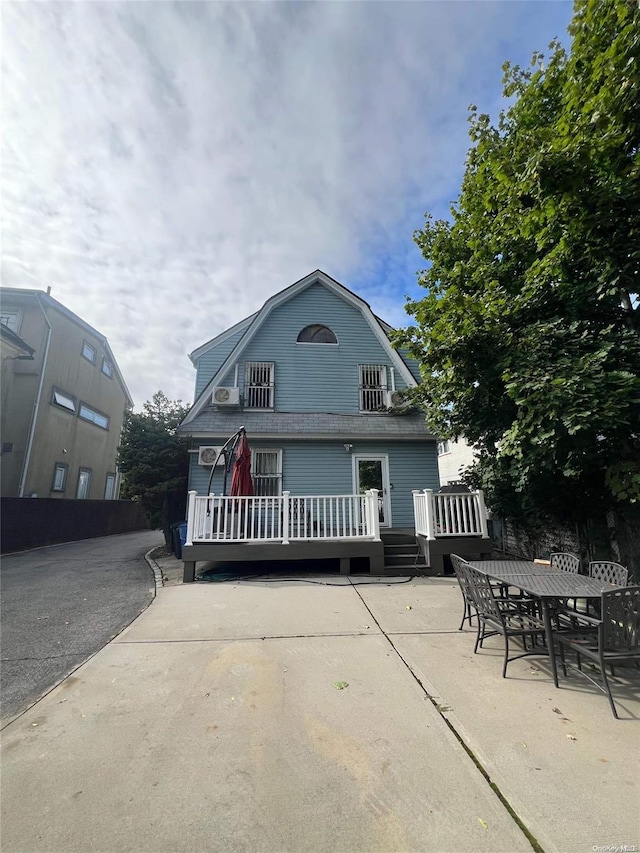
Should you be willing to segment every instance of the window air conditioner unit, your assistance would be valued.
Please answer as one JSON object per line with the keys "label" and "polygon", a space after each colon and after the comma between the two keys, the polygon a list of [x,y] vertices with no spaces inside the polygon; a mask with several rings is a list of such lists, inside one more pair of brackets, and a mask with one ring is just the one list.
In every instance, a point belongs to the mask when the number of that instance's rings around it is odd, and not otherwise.
{"label": "window air conditioner unit", "polygon": [[[213,466],[217,459],[221,449],[221,447],[207,446],[201,446],[198,450],[198,464],[202,466]],[[224,465],[225,461],[224,454],[218,459],[217,465],[220,466]]]}
{"label": "window air conditioner unit", "polygon": [[410,401],[405,398],[401,392],[397,391],[385,391],[385,402],[384,404],[386,408],[395,409],[405,409],[410,405]]}
{"label": "window air conditioner unit", "polygon": [[239,388],[235,387],[231,387],[217,386],[219,387],[214,387],[212,395],[212,404],[218,406],[238,406],[240,401],[239,394]]}

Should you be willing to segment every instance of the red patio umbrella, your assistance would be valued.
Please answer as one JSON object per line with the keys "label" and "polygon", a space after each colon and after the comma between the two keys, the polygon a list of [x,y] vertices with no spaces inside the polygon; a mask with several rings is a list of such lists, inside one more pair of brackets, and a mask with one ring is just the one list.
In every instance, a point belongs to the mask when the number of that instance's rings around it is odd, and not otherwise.
{"label": "red patio umbrella", "polygon": [[247,438],[244,432],[240,438],[236,451],[236,457],[234,465],[230,490],[230,496],[252,496],[254,492],[253,484],[251,474],[251,452]]}

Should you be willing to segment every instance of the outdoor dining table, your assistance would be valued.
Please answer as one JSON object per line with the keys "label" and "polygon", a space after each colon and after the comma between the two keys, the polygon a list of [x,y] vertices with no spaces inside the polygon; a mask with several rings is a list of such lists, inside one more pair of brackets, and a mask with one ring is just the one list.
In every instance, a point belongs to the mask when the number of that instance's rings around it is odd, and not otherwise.
{"label": "outdoor dining table", "polygon": [[576,599],[598,600],[603,592],[617,588],[613,585],[584,575],[571,573],[531,562],[521,561],[488,560],[484,561],[469,561],[469,565],[494,579],[514,587],[540,600],[542,615],[549,658],[555,686],[559,687],[552,626],[549,605],[569,598]]}

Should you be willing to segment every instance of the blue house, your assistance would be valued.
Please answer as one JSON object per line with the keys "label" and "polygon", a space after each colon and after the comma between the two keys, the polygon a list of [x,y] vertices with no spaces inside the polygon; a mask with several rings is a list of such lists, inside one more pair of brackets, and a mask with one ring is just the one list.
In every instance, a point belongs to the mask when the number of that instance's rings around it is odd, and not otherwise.
{"label": "blue house", "polygon": [[[418,364],[390,345],[391,327],[373,314],[367,302],[321,271],[316,271],[268,299],[258,312],[196,349],[190,356],[197,370],[195,402],[179,430],[192,437],[187,542],[184,549],[185,580],[192,579],[197,560],[337,558],[346,573],[352,557],[368,557],[373,572],[415,564],[416,498],[439,488],[436,437],[428,431],[422,413],[405,405],[401,391],[418,383]],[[251,446],[254,498],[229,498],[222,447],[242,426]]]}

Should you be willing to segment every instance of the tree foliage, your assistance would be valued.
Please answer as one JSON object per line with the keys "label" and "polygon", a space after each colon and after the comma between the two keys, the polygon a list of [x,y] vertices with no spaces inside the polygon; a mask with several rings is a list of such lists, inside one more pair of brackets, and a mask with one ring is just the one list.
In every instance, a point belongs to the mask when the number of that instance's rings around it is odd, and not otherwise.
{"label": "tree foliage", "polygon": [[425,227],[413,236],[430,266],[419,277],[427,296],[407,305],[415,323],[397,337],[422,364],[422,381],[414,397],[425,407],[430,426],[445,438],[464,437],[481,451],[474,482],[485,487],[493,507],[517,516],[541,510],[567,518],[640,498],[640,329],[637,297],[640,278],[640,16],[637,3],[624,0],[578,0],[569,30],[573,42],[569,52],[553,41],[548,58],[536,53],[528,70],[505,63],[503,85],[510,106],[500,113],[497,124],[470,107],[470,148],[460,196],[447,222],[426,217]]}
{"label": "tree foliage", "polygon": [[144,404],[142,413],[128,412],[125,420],[119,453],[119,466],[124,476],[121,493],[123,498],[139,500],[143,505],[153,529],[163,526],[165,521],[163,514],[166,498],[169,493],[181,491],[186,494],[189,463],[188,452],[189,440],[177,434],[177,428],[188,412],[188,406],[183,405],[181,400],[171,401],[159,390]]}

